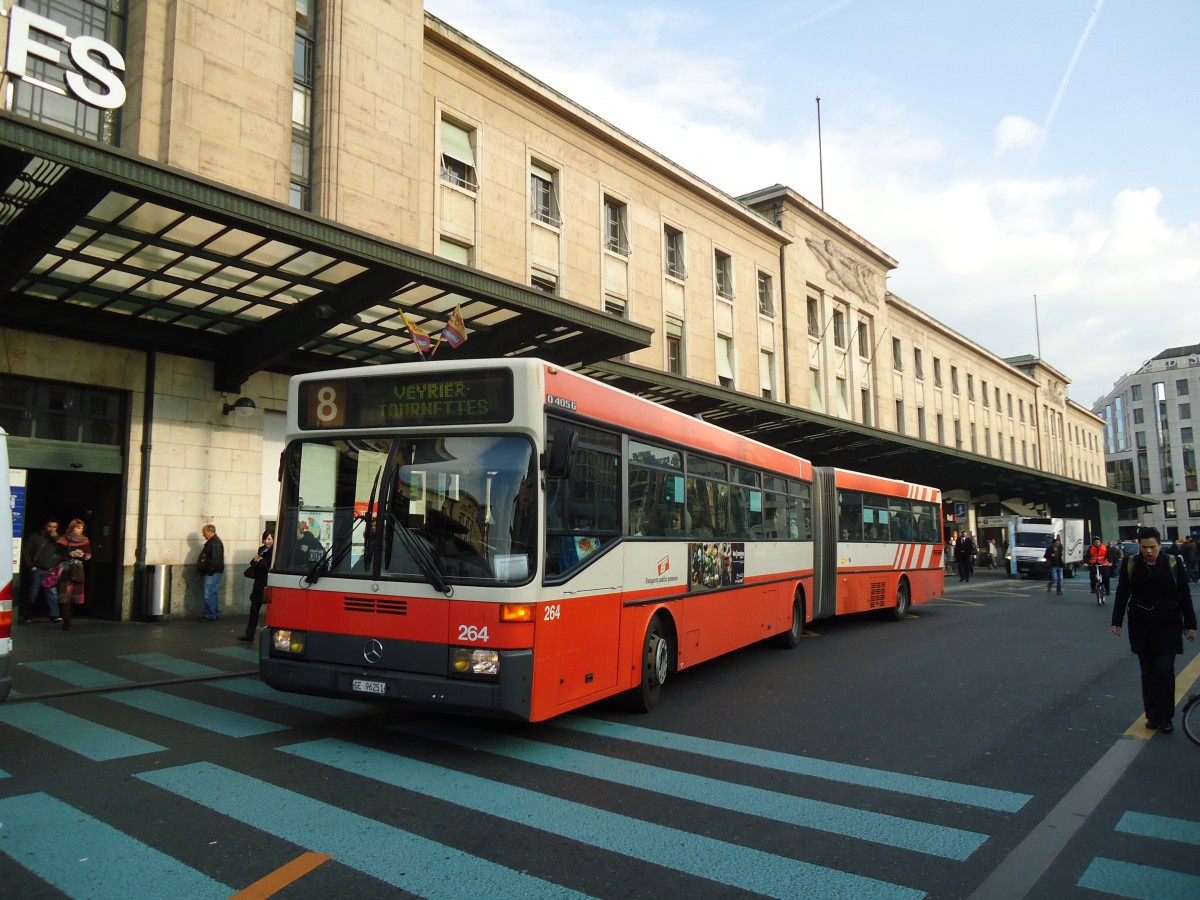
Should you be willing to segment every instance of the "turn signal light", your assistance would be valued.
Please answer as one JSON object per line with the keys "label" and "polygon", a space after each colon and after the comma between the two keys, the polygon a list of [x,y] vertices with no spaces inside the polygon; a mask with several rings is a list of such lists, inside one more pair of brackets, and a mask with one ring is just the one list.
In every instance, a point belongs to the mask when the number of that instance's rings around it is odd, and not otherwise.
{"label": "turn signal light", "polygon": [[500,621],[505,622],[534,622],[535,605],[531,604],[502,604],[500,608]]}

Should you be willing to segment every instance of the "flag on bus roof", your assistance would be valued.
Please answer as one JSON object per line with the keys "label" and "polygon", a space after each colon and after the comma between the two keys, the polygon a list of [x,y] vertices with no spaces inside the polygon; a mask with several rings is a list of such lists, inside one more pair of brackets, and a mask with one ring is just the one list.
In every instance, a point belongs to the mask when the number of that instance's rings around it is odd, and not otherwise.
{"label": "flag on bus roof", "polygon": [[411,321],[406,313],[402,313],[403,319],[412,340],[420,353],[424,353],[430,350],[433,345],[432,339],[422,328]]}
{"label": "flag on bus roof", "polygon": [[448,342],[452,347],[457,348],[467,340],[467,334],[460,306],[456,306],[441,333],[441,338]]}

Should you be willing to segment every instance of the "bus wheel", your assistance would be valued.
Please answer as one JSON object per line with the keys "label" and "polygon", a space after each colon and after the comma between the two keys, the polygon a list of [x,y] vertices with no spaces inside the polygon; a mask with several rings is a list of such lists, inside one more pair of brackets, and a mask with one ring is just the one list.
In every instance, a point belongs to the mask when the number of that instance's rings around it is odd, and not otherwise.
{"label": "bus wheel", "polygon": [[641,680],[639,686],[630,693],[631,704],[636,711],[648,712],[656,706],[660,698],[662,687],[666,680],[670,666],[671,643],[670,638],[663,626],[660,616],[656,615],[650,620],[643,644]]}
{"label": "bus wheel", "polygon": [[902,621],[907,617],[911,604],[911,593],[909,584],[906,578],[902,577],[897,587],[896,600],[896,605],[891,611],[892,618],[896,621]]}
{"label": "bus wheel", "polygon": [[790,629],[777,635],[774,639],[777,646],[787,649],[795,648],[799,642],[804,628],[804,608],[802,596],[798,593],[792,605],[792,617]]}

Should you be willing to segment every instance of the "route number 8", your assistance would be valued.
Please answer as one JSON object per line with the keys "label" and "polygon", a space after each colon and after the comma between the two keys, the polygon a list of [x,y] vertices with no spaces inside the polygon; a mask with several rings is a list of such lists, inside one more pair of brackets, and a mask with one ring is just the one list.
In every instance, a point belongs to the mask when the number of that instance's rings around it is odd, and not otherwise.
{"label": "route number 8", "polygon": [[324,424],[334,422],[339,416],[336,390],[330,386],[322,386],[317,393],[317,406],[316,413],[318,421]]}

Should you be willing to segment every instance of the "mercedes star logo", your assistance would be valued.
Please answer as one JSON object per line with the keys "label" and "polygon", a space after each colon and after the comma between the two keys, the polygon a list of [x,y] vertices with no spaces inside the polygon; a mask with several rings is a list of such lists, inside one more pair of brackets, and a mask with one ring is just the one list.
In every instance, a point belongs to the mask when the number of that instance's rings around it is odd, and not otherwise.
{"label": "mercedes star logo", "polygon": [[371,639],[364,644],[363,651],[363,656],[367,663],[372,664],[376,664],[381,661],[383,654],[383,645],[378,639]]}

